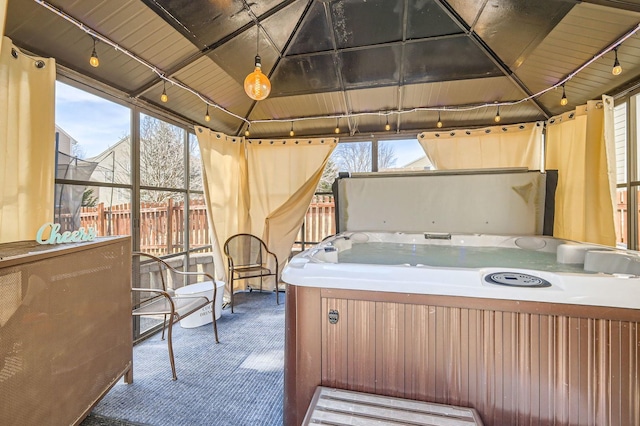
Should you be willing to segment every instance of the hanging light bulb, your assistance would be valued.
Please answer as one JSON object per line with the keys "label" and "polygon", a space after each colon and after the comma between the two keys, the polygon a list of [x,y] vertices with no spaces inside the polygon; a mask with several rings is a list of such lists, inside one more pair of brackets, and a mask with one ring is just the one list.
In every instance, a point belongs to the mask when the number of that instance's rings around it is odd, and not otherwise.
{"label": "hanging light bulb", "polygon": [[295,133],[293,129],[293,120],[291,123],[291,128],[289,134],[290,138],[291,137],[295,136]]}
{"label": "hanging light bulb", "polygon": [[160,100],[164,103],[166,103],[168,100],[169,99],[167,94],[166,91],[166,81],[163,81],[163,91],[161,95]]}
{"label": "hanging light bulb", "polygon": [[561,106],[566,106],[568,103],[568,99],[566,95],[565,89],[565,85],[563,84],[562,83],[563,94],[562,92],[562,97],[560,103]]}
{"label": "hanging light bulb", "polygon": [[337,121],[336,126],[334,130],[335,135],[340,133],[339,122],[339,118],[337,118]]}
{"label": "hanging light bulb", "polygon": [[247,95],[252,99],[259,101],[265,99],[270,94],[271,88],[271,84],[268,78],[261,70],[261,59],[258,53],[259,42],[260,26],[257,24],[257,44],[255,60],[255,70],[245,78],[244,85],[244,89]]}
{"label": "hanging light bulb", "polygon": [[92,67],[98,67],[99,65],[99,61],[96,50],[96,39],[97,38],[93,37],[93,48],[91,56],[89,62]]}
{"label": "hanging light bulb", "polygon": [[615,58],[612,70],[612,74],[616,76],[621,74],[622,70],[622,68],[619,62],[618,57],[618,47],[620,46],[615,46],[617,47],[614,47]]}
{"label": "hanging light bulb", "polygon": [[494,122],[499,123],[501,120],[499,109],[499,105],[497,108],[497,112],[495,117],[494,118]]}
{"label": "hanging light bulb", "polygon": [[210,114],[209,116],[209,112],[208,108],[209,106],[207,103],[206,112],[204,118],[206,122],[210,122],[211,118]]}
{"label": "hanging light bulb", "polygon": [[249,124],[248,122],[247,127],[244,133],[245,137],[249,137],[250,135],[250,122]]}
{"label": "hanging light bulb", "polygon": [[388,116],[387,114],[386,118],[385,131],[390,131],[391,127],[389,123]]}
{"label": "hanging light bulb", "polygon": [[438,113],[438,120],[436,124],[437,129],[438,128],[442,128],[443,124],[441,120],[440,110]]}

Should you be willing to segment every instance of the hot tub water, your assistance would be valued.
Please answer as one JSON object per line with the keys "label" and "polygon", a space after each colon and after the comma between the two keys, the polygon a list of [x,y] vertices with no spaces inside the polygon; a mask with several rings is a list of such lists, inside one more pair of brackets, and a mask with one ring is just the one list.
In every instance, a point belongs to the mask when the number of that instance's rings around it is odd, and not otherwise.
{"label": "hot tub water", "polygon": [[393,265],[425,265],[433,267],[456,268],[475,268],[490,267],[523,268],[557,272],[584,272],[582,265],[557,263],[556,253],[518,248],[461,246],[455,246],[377,242],[353,243],[349,250],[338,251],[338,263]]}

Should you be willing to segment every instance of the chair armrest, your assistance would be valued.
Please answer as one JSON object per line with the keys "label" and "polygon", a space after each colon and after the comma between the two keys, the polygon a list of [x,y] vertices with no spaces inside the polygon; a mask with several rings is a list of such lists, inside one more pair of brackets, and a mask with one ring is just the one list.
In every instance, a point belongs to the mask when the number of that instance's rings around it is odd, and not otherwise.
{"label": "chair armrest", "polygon": [[204,272],[181,271],[176,269],[170,265],[165,261],[157,256],[142,252],[135,251],[131,255],[137,256],[146,257],[154,261],[163,265],[170,271],[179,275],[190,276],[202,275],[207,277],[211,281],[215,282],[214,277],[208,273]]}
{"label": "chair armrest", "polygon": [[161,294],[167,298],[171,298],[171,295],[166,291],[158,289],[144,288],[131,288],[132,291],[143,292],[151,292]]}
{"label": "chair armrest", "polygon": [[279,281],[279,275],[278,277],[279,271],[279,262],[277,256],[272,252],[265,246],[265,249],[268,254],[272,256],[275,262],[275,267],[276,285],[277,287],[277,281]]}
{"label": "chair armrest", "polygon": [[172,271],[177,274],[187,276],[197,276],[201,275],[207,277],[210,281],[215,282],[215,278],[208,273],[204,272],[183,271],[176,270],[172,268]]}
{"label": "chair armrest", "polygon": [[[157,295],[149,298],[139,302],[142,303],[152,300],[157,299],[160,295],[166,298],[170,305],[170,314],[173,315],[175,314],[175,305],[173,301],[172,296],[166,291],[157,289],[143,288],[134,288],[136,287],[130,289],[134,292],[140,292],[140,293],[144,292],[157,293]],[[134,304],[134,306],[141,306],[138,304]]]}

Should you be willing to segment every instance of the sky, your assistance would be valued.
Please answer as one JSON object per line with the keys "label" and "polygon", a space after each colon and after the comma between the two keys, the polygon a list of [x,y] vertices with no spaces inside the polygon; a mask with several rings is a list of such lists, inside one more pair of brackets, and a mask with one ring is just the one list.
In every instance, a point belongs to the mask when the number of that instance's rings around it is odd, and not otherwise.
{"label": "sky", "polygon": [[420,145],[417,139],[409,139],[405,140],[396,140],[389,142],[394,144],[396,158],[397,158],[395,165],[397,167],[405,166],[409,163],[426,155],[423,149]]}
{"label": "sky", "polygon": [[130,133],[130,109],[57,81],[56,82],[55,123],[72,137],[79,142],[85,158],[93,157],[116,143],[123,137]]}
{"label": "sky", "polygon": [[[72,137],[77,140],[82,148],[83,158],[91,158],[101,153],[130,133],[130,109],[102,98],[60,82],[56,81],[56,104],[55,108],[56,124]],[[425,155],[416,139],[410,140],[400,140],[392,141],[397,159],[396,163],[397,167],[403,166]]]}

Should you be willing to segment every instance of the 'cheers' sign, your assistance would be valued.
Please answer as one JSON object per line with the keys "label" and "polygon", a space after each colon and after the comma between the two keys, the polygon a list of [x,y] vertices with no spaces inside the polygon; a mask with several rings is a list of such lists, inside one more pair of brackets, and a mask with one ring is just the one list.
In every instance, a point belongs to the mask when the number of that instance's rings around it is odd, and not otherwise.
{"label": "'cheers' sign", "polygon": [[[96,230],[92,227],[88,227],[86,230],[82,227],[75,231],[66,231],[61,234],[60,232],[60,224],[54,223],[44,223],[39,229],[36,236],[36,241],[41,244],[51,244],[68,243],[92,241],[96,236]],[[47,230],[48,228],[50,231],[48,238],[44,239],[43,236]]]}

